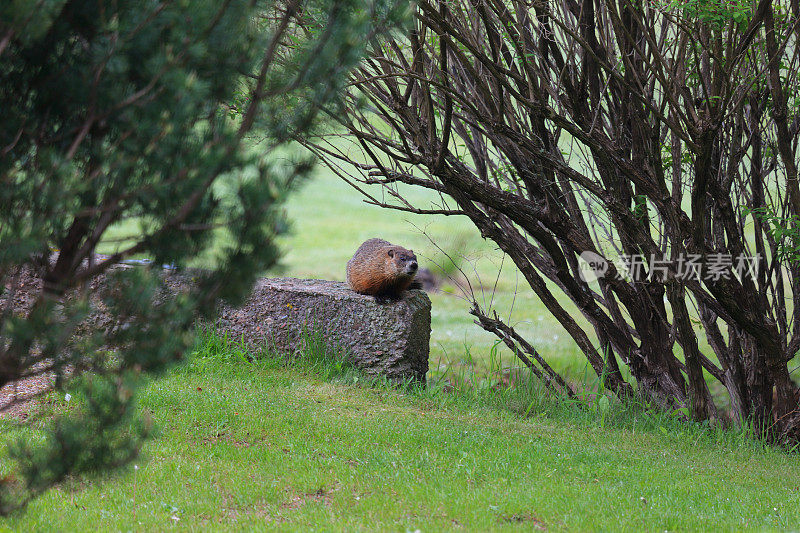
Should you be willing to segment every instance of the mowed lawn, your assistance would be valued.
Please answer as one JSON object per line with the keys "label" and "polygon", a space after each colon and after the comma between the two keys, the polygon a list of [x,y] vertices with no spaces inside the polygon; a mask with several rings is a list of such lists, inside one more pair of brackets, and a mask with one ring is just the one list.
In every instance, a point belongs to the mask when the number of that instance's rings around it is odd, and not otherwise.
{"label": "mowed lawn", "polygon": [[[25,513],[0,521],[0,528],[21,531],[128,531],[191,530],[376,531],[506,530],[721,531],[800,529],[800,463],[796,455],[761,445],[741,433],[679,422],[676,417],[611,403],[607,414],[591,401],[583,408],[553,401],[527,403],[486,376],[485,370],[511,365],[514,356],[472,322],[467,303],[450,283],[443,293],[432,294],[431,379],[446,373],[473,381],[473,391],[443,391],[444,381],[432,379],[430,389],[407,391],[368,383],[350,372],[330,379],[318,369],[284,364],[274,357],[248,363],[233,349],[195,358],[189,364],[149,383],[139,402],[160,433],[145,445],[141,459],[116,475],[89,480],[71,480],[33,502]],[[523,333],[554,365],[576,381],[592,378],[579,351],[526,285],[513,266],[463,219],[419,216],[370,207],[346,184],[320,167],[315,177],[293,196],[286,207],[294,231],[280,241],[286,253],[279,275],[344,280],[346,263],[361,241],[378,236],[415,250],[423,266],[434,269],[446,259],[428,237],[454,256],[465,255],[461,266],[484,307],[491,307]],[[51,414],[77,408],[52,394],[42,416],[24,424],[0,420],[1,448],[17,438],[33,439]],[[411,191],[422,207],[435,199]],[[9,465],[0,464],[0,475],[6,475]]]}
{"label": "mowed lawn", "polygon": [[[599,422],[549,416],[526,417],[476,401],[459,400],[458,395],[400,391],[339,381],[323,381],[312,372],[266,363],[247,364],[203,358],[147,387],[140,402],[162,433],[145,447],[143,459],[114,477],[88,482],[69,482],[32,503],[26,513],[0,523],[6,529],[22,531],[137,531],[182,530],[378,531],[505,530],[722,531],[800,529],[800,465],[796,456],[760,446],[735,435],[675,424],[659,427],[646,419],[629,421],[624,428],[602,428]],[[58,409],[74,407],[61,401]]]}

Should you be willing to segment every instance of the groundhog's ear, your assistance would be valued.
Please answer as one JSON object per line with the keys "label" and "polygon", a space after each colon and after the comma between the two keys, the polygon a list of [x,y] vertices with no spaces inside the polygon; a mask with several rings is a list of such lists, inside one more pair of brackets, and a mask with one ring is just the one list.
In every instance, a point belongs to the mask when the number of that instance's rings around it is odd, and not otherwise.
{"label": "groundhog's ear", "polygon": [[413,251],[414,250],[409,250],[409,252],[411,255],[415,255]]}
{"label": "groundhog's ear", "polygon": [[389,257],[394,257],[394,251],[393,249],[389,249],[388,252],[387,251]]}

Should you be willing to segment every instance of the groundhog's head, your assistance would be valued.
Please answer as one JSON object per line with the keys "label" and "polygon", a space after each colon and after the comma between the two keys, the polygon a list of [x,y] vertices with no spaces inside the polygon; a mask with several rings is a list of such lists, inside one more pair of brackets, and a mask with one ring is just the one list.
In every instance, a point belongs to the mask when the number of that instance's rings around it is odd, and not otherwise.
{"label": "groundhog's head", "polygon": [[386,252],[388,257],[388,261],[392,263],[395,271],[398,275],[412,277],[416,274],[418,267],[417,259],[413,251],[398,247],[389,247]]}

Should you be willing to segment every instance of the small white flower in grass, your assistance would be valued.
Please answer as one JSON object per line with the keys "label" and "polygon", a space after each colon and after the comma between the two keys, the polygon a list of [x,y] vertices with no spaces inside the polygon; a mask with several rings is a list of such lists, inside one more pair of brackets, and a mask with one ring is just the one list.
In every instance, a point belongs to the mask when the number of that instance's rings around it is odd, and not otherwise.
{"label": "small white flower in grass", "polygon": [[170,517],[172,521],[173,520],[175,522],[179,521],[181,519],[178,516],[174,515]]}
{"label": "small white flower in grass", "polygon": [[64,398],[66,402],[68,402],[70,401],[72,396],[68,393],[66,393]]}
{"label": "small white flower in grass", "polygon": [[138,472],[139,467],[138,465],[134,465],[134,470],[137,470]]}

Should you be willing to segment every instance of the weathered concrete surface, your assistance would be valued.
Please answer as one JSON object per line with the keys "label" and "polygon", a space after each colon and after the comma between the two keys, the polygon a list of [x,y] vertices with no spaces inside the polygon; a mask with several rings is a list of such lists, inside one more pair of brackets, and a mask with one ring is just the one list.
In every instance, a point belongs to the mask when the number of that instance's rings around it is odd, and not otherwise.
{"label": "weathered concrete surface", "polygon": [[373,297],[356,294],[344,283],[322,280],[305,280],[290,278],[262,278],[256,285],[251,295],[243,306],[237,309],[221,308],[216,326],[236,339],[244,337],[245,342],[255,345],[265,343],[272,348],[286,353],[299,353],[314,335],[321,336],[329,346],[345,351],[350,359],[367,374],[382,375],[394,380],[410,379],[424,381],[428,366],[430,331],[431,304],[426,294],[419,290],[407,291],[399,301],[379,305]]}
{"label": "weathered concrete surface", "polygon": [[[244,305],[236,309],[220,306],[216,323],[217,328],[253,347],[266,343],[270,348],[291,354],[302,352],[309,337],[320,336],[328,346],[345,351],[352,361],[367,374],[382,375],[394,380],[410,379],[424,381],[428,368],[431,304],[426,294],[419,290],[407,291],[399,301],[378,305],[373,297],[356,294],[344,283],[321,280],[303,280],[291,278],[260,278]],[[92,279],[89,289],[94,310],[77,328],[79,333],[102,330],[106,331],[119,326],[118,321],[109,314],[100,297],[106,285],[106,275]],[[19,289],[15,291],[12,306],[16,313],[26,313],[42,287],[41,279],[28,269],[23,272]],[[165,297],[188,289],[192,281],[192,272],[164,271]],[[120,265],[113,268],[138,268],[130,265]],[[0,294],[0,304],[5,305],[5,295]]]}

